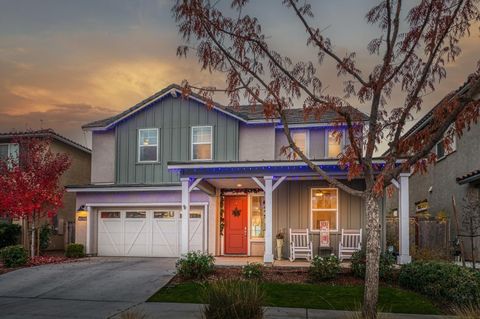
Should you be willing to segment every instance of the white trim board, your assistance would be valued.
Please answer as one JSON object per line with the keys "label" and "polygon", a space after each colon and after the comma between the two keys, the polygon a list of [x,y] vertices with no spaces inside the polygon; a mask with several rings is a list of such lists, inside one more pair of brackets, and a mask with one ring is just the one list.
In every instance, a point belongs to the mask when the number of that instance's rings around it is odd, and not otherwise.
{"label": "white trim board", "polygon": [[[181,202],[172,202],[168,203],[88,203],[84,204],[85,206],[90,207],[144,207],[154,207],[158,206],[160,207],[164,206],[167,207],[180,206],[181,208]],[[208,206],[209,204],[210,203],[204,202],[192,202],[191,201],[190,206]]]}
{"label": "white trim board", "polygon": [[[140,192],[151,191],[181,191],[181,186],[176,186],[170,187],[166,186],[164,187],[161,186],[157,187],[104,187],[98,188],[94,187],[76,188],[72,188],[66,187],[66,192],[137,192],[142,191]],[[197,186],[191,191],[200,191]]]}

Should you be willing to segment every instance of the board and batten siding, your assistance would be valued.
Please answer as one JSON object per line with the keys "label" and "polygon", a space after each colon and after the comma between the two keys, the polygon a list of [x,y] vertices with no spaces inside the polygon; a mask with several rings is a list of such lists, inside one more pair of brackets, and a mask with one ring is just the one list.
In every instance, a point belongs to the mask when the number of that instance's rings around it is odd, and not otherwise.
{"label": "board and batten siding", "polygon": [[[273,198],[273,239],[278,232],[284,231],[285,237],[285,242],[283,250],[284,256],[289,256],[289,229],[303,229],[310,228],[310,215],[311,199],[310,194],[312,188],[330,188],[327,182],[320,180],[308,180],[306,181],[292,181],[284,182],[274,191]],[[339,219],[338,232],[330,232],[331,247],[338,253],[338,246],[342,228],[347,229],[363,229],[363,240],[365,240],[365,209],[363,200],[359,197],[351,195],[339,189],[338,209]],[[318,248],[320,239],[318,233],[313,232],[312,239],[314,250],[314,255],[318,254]],[[363,182],[357,180],[349,184],[358,189],[363,189]]]}
{"label": "board and batten siding", "polygon": [[[179,175],[168,171],[167,165],[168,161],[191,161],[191,126],[213,126],[213,161],[238,161],[238,120],[213,109],[209,110],[205,105],[190,99],[186,99],[179,97],[166,97],[132,116],[119,124],[116,128],[117,159],[116,172],[116,184],[150,184],[173,183],[179,182]],[[152,163],[138,163],[138,130],[144,128],[159,128],[159,151],[158,162]]]}

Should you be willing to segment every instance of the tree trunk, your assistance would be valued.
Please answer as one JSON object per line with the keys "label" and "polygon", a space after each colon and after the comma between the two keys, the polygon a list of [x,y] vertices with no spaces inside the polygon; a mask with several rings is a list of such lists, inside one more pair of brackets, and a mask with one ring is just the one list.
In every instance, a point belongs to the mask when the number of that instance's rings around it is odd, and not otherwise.
{"label": "tree trunk", "polygon": [[33,257],[35,256],[36,238],[35,229],[35,220],[36,219],[32,218],[31,229],[31,235],[30,256]]}
{"label": "tree trunk", "polygon": [[377,319],[377,311],[379,276],[380,246],[380,210],[378,200],[373,194],[369,193],[366,199],[366,234],[367,238],[366,245],[366,268],[364,294],[362,313],[363,318],[368,319]]}

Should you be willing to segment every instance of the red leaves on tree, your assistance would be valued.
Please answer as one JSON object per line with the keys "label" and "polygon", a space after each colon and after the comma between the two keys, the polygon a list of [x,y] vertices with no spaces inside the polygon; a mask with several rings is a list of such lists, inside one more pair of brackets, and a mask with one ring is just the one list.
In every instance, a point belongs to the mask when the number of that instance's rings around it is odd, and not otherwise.
{"label": "red leaves on tree", "polygon": [[53,153],[50,148],[50,140],[46,139],[32,138],[20,138],[14,141],[19,144],[19,150],[18,159],[14,158],[9,158],[4,161],[0,161],[0,183],[2,186],[0,189],[0,214],[12,218],[25,218],[29,219],[47,216],[50,217],[54,216],[62,205],[62,201],[64,193],[64,188],[60,184],[60,179],[62,175],[71,165],[71,160],[67,154],[59,153]]}

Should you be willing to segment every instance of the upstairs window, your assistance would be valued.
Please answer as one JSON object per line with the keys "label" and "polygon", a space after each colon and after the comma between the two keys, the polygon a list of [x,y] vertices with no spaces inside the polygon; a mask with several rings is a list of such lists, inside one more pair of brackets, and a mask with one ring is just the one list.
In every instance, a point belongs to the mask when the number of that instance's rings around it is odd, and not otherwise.
{"label": "upstairs window", "polygon": [[344,135],[341,136],[343,137],[338,138],[338,134],[337,131],[331,130],[327,130],[326,143],[326,157],[329,158],[336,158],[340,155],[343,150],[344,144]]}
{"label": "upstairs window", "polygon": [[[7,143],[3,144],[0,144],[0,161],[4,161],[11,160],[14,162],[18,162],[19,154],[19,145],[16,143]],[[12,162],[8,163],[11,164],[11,163]]]}
{"label": "upstairs window", "polygon": [[[305,154],[305,156],[309,157],[309,152],[308,143],[309,145],[308,136],[308,131],[292,131],[291,135],[293,140],[294,141],[296,146]],[[299,156],[295,152],[295,157]]]}
{"label": "upstairs window", "polygon": [[212,134],[213,130],[212,126],[197,126],[192,128],[191,159],[194,160],[213,160]]}
{"label": "upstairs window", "polygon": [[158,129],[154,128],[150,129],[138,129],[138,162],[142,163],[157,162],[158,160]]}
{"label": "upstairs window", "polygon": [[438,142],[434,148],[435,151],[437,156],[437,161],[438,161],[446,157],[452,153],[456,151],[456,138],[454,133],[452,133],[451,136],[451,142],[449,145],[448,149],[446,148],[444,143],[445,137],[440,141]]}

